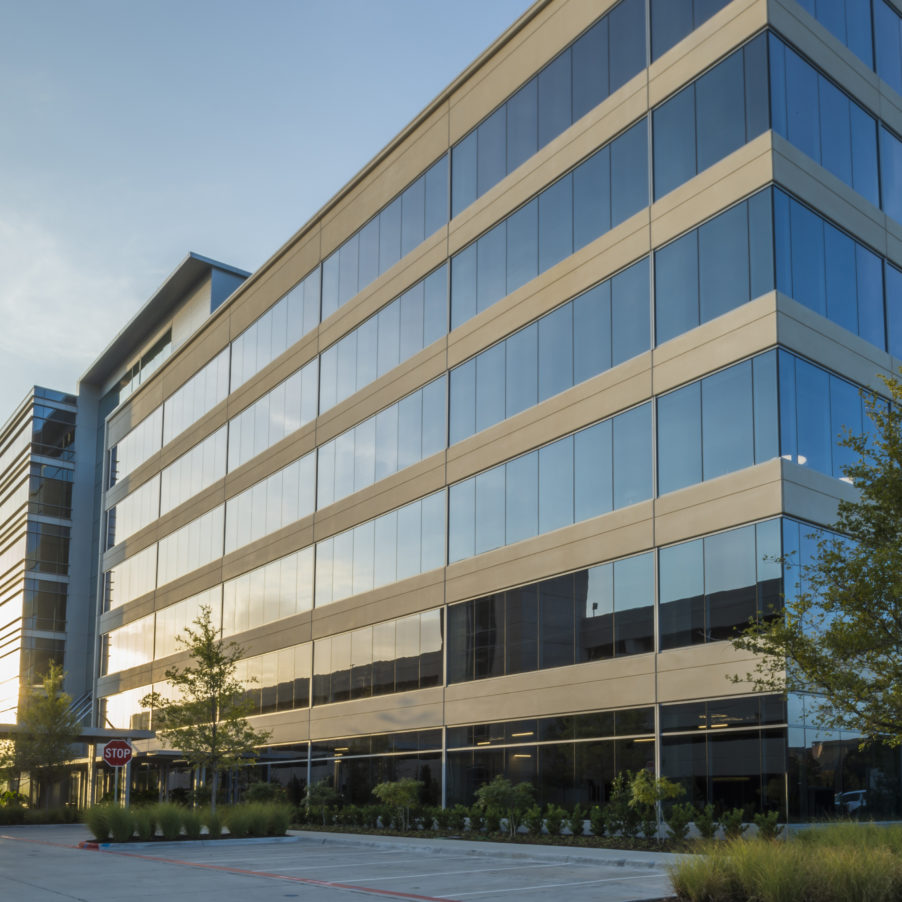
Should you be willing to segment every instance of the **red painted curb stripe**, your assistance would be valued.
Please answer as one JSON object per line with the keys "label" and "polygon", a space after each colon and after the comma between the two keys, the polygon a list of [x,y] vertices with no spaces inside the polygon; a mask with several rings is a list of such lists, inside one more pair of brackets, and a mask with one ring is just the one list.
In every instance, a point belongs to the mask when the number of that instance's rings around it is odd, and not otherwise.
{"label": "red painted curb stripe", "polygon": [[21,842],[55,847],[60,848],[74,849],[83,848],[79,845],[66,844],[41,840],[18,837],[2,834],[0,834],[0,839],[4,839],[16,842]]}

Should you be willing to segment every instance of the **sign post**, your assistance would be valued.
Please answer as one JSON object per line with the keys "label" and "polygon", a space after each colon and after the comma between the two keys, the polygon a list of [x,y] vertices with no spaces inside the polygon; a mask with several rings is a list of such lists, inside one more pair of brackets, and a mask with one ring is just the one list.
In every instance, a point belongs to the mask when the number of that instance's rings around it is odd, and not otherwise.
{"label": "sign post", "polygon": [[125,740],[115,739],[107,742],[103,749],[102,755],[104,762],[115,770],[115,800],[118,806],[119,798],[119,782],[120,770],[129,763],[132,757],[132,750],[130,744]]}

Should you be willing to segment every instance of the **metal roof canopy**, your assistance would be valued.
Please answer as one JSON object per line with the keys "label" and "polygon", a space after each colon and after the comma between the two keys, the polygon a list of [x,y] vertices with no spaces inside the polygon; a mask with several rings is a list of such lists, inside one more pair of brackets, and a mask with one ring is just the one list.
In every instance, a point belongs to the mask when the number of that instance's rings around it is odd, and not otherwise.
{"label": "metal roof canopy", "polygon": [[[113,739],[137,740],[151,739],[156,736],[155,732],[149,730],[104,728],[92,727],[82,727],[73,743],[101,744]],[[6,724],[0,723],[0,738],[13,738],[21,729],[19,724]]]}

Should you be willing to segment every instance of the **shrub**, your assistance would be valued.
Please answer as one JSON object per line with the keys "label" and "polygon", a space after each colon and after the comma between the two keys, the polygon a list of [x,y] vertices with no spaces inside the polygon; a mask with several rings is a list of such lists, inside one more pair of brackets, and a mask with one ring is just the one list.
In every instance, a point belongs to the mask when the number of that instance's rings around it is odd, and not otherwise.
{"label": "shrub", "polygon": [[190,809],[186,808],[181,810],[181,822],[186,838],[192,840],[200,839],[202,827],[202,822],[200,814],[196,809]]}
{"label": "shrub", "polygon": [[584,823],[586,815],[586,811],[577,803],[570,814],[566,819],[566,825],[570,832],[574,836],[582,836],[584,832]]}
{"label": "shrub", "polygon": [[449,822],[449,829],[455,832],[464,832],[467,826],[467,820],[469,813],[469,809],[465,806],[461,804],[457,804],[448,810]]}
{"label": "shrub", "polygon": [[720,818],[720,825],[724,831],[724,835],[727,840],[736,839],[740,838],[744,832],[748,829],[748,825],[743,823],[744,819],[744,811],[740,808],[735,808],[729,811],[725,811]]}
{"label": "shrub", "polygon": [[253,803],[242,806],[246,809],[246,814],[248,821],[248,831],[250,836],[255,837],[262,837],[267,835],[269,824],[269,806],[259,803]]}
{"label": "shrub", "polygon": [[284,836],[288,829],[291,819],[291,809],[287,804],[271,803],[266,806],[268,819],[267,828],[267,835],[276,836]]}
{"label": "shrub", "polygon": [[597,837],[604,836],[607,826],[606,822],[605,811],[603,807],[599,805],[593,805],[589,812],[590,827],[593,835]]}
{"label": "shrub", "polygon": [[410,809],[418,804],[423,782],[408,777],[391,782],[383,782],[373,788],[372,793],[378,800],[395,809],[396,819],[399,829],[405,831],[409,828]]}
{"label": "shrub", "polygon": [[566,809],[549,802],[545,812],[545,826],[550,836],[560,836],[566,814]]}
{"label": "shrub", "polygon": [[516,834],[524,813],[532,803],[534,791],[532,784],[524,781],[515,785],[505,777],[498,775],[489,783],[483,784],[476,792],[477,805],[483,809],[488,816],[489,812],[494,812],[501,818],[506,818],[509,831],[512,837]]}
{"label": "shrub", "polygon": [[778,825],[779,812],[775,810],[765,813],[756,813],[753,818],[757,829],[757,833],[758,837],[764,840],[775,840],[783,830],[782,826]]}
{"label": "shrub", "polygon": [[109,817],[110,805],[102,804],[87,809],[85,813],[85,822],[91,833],[98,842],[105,842],[108,840],[110,832],[110,824]]}
{"label": "shrub", "polygon": [[108,810],[108,821],[111,837],[114,842],[121,843],[127,842],[132,839],[135,831],[135,822],[132,810],[113,805]]}
{"label": "shrub", "polygon": [[374,806],[377,813],[378,823],[375,825],[385,830],[392,829],[393,825],[393,811],[390,807],[383,805]]}
{"label": "shrub", "polygon": [[243,838],[249,835],[251,828],[251,821],[247,805],[237,805],[230,808],[226,811],[224,819],[229,832],[230,836],[237,838]]}
{"label": "shrub", "polygon": [[612,783],[610,797],[605,809],[605,816],[609,831],[613,834],[618,833],[626,837],[631,838],[637,835],[640,821],[638,812],[632,804],[632,773],[628,771],[622,771],[616,775]]}
{"label": "shrub", "polygon": [[470,830],[474,832],[482,832],[487,826],[486,816],[482,809],[475,805],[468,809],[469,824]]}
{"label": "shrub", "polygon": [[182,807],[174,803],[163,802],[156,805],[151,809],[154,822],[165,840],[175,840],[180,837],[182,825]]}
{"label": "shrub", "polygon": [[527,831],[530,836],[537,836],[541,835],[544,824],[544,819],[541,807],[538,805],[533,805],[524,813],[524,821]]}
{"label": "shrub", "polygon": [[687,838],[690,825],[695,815],[695,809],[693,805],[689,803],[677,803],[672,805],[665,819],[669,832],[670,838],[677,841],[683,841]]}
{"label": "shrub", "polygon": [[451,812],[448,808],[436,807],[434,811],[434,818],[437,830],[441,832],[446,832],[449,830],[451,821]]}
{"label": "shrub", "polygon": [[717,821],[714,815],[714,806],[711,804],[706,804],[703,808],[697,809],[694,820],[695,825],[702,839],[709,840],[713,840],[718,826]]}
{"label": "shrub", "polygon": [[149,841],[153,839],[155,834],[155,824],[150,809],[142,806],[132,809],[133,813],[135,828],[139,840],[144,841]]}
{"label": "shrub", "polygon": [[244,800],[247,802],[284,802],[286,798],[286,794],[284,789],[279,783],[256,782],[248,785],[244,793]]}
{"label": "shrub", "polygon": [[201,817],[203,824],[206,825],[208,832],[208,837],[212,839],[219,839],[222,835],[222,829],[223,823],[221,811],[208,808],[202,812]]}

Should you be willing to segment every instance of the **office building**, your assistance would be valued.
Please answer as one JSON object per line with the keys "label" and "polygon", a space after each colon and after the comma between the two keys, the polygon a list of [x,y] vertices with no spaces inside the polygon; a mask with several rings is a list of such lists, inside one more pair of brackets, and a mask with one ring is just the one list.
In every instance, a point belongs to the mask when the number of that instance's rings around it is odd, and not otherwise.
{"label": "office building", "polygon": [[[793,584],[773,558],[807,550],[812,529],[832,523],[837,500],[855,492],[843,479],[840,427],[867,428],[858,388],[878,389],[902,353],[902,7],[887,0],[593,0],[540,0],[217,309],[147,379],[100,412],[98,622],[102,640],[97,688],[103,720],[116,728],[148,725],[138,701],[180,660],[174,637],[207,605],[227,637],[241,644],[257,726],[272,733],[260,759],[273,780],[332,780],[349,801],[364,802],[374,781],[415,774],[430,802],[468,802],[474,789],[497,773],[535,781],[540,802],[602,802],[617,771],[648,767],[686,784],[690,801],[786,810],[798,819],[833,812],[834,793],[861,788],[888,799],[900,773],[897,753],[858,754],[856,737],[820,731],[805,716],[804,699],[756,696],[727,678],[752,667],[727,641],[735,629],[773,609]],[[95,397],[104,397],[129,361],[114,347],[88,375]],[[152,741],[140,744],[139,778],[152,784],[168,756]],[[139,324],[130,348],[158,339]]]}

